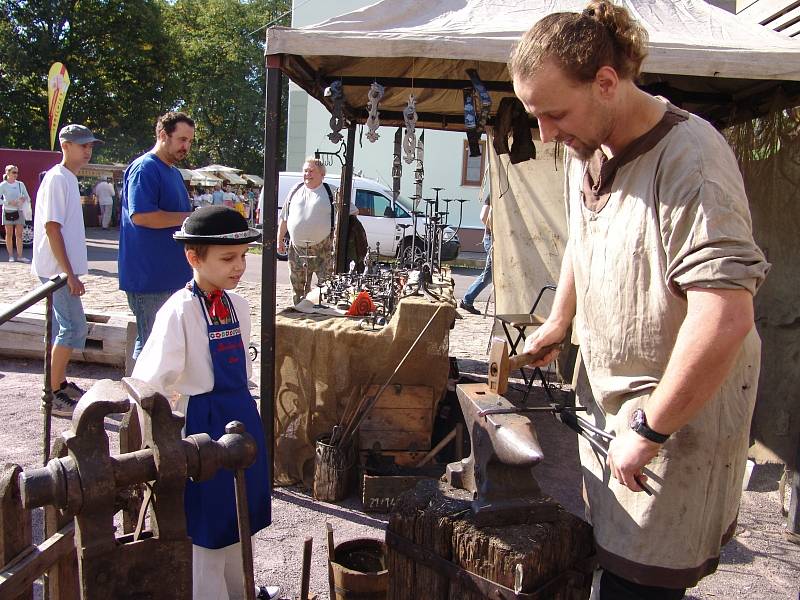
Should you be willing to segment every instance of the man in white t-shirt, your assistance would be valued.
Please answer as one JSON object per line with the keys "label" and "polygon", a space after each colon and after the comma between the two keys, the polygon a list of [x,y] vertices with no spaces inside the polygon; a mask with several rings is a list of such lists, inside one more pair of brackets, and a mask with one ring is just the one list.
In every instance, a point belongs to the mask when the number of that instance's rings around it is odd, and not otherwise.
{"label": "man in white t-shirt", "polygon": [[[288,230],[290,241],[288,252],[290,279],[293,289],[295,305],[309,292],[312,275],[316,273],[318,282],[324,281],[330,272],[332,260],[332,238],[334,222],[334,194],[337,188],[322,182],[326,173],[325,165],[318,159],[310,157],[305,160],[303,168],[303,184],[296,187],[289,193],[280,213],[277,249],[279,253],[286,253],[285,237]],[[350,214],[358,214],[358,208],[351,203]]]}
{"label": "man in white t-shirt", "polygon": [[105,180],[101,180],[95,187],[95,193],[100,207],[101,215],[101,225],[103,229],[108,229],[110,224],[113,205],[113,200],[115,193],[114,187],[111,182],[111,177],[106,177]]}
{"label": "man in white t-shirt", "polygon": [[67,276],[67,284],[55,292],[52,299],[54,321],[50,384],[53,394],[52,415],[70,418],[78,400],[85,392],[75,384],[66,380],[66,371],[73,349],[83,350],[87,334],[87,323],[81,300],[86,288],[78,277],[88,272],[88,264],[84,225],[77,174],[91,159],[94,145],[104,143],[95,137],[89,129],[80,125],[70,124],[61,129],[59,136],[63,157],[62,162],[47,171],[38,189],[34,222],[34,244],[31,270],[44,284],[50,278],[65,272]]}

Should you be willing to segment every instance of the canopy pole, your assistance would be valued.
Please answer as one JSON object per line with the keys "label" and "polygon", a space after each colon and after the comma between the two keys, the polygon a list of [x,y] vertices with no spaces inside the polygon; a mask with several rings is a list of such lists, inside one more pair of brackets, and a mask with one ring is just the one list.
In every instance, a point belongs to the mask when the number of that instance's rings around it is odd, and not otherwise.
{"label": "canopy pole", "polygon": [[275,435],[274,430],[275,400],[275,342],[276,320],[276,248],[279,172],[279,152],[281,100],[281,55],[268,56],[266,79],[263,190],[264,195],[262,220],[262,270],[261,313],[260,412],[264,429],[266,446],[272,466],[270,470],[271,484],[274,484]]}
{"label": "canopy pole", "polygon": [[347,254],[349,230],[348,225],[352,193],[352,187],[356,125],[355,121],[349,121],[347,140],[345,151],[345,160],[342,167],[341,180],[341,210],[338,224],[336,258],[336,272],[341,273],[347,271]]}

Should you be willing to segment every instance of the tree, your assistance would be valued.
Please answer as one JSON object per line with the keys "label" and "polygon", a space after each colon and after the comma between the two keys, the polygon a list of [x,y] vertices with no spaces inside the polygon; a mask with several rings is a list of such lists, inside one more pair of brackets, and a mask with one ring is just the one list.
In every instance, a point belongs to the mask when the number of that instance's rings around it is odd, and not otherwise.
{"label": "tree", "polygon": [[61,118],[61,124],[75,122],[87,125],[108,142],[100,156],[102,160],[124,162],[153,144],[155,117],[175,105],[180,83],[173,76],[177,68],[176,57],[181,56],[174,39],[165,29],[165,13],[171,8],[162,0],[101,0],[10,1],[0,1],[0,46],[4,49],[0,57],[0,145],[21,148],[49,149],[47,93],[47,76],[51,63],[59,61],[66,65],[71,82]]}
{"label": "tree", "polygon": [[[263,168],[264,103],[265,89],[264,26],[288,12],[291,7],[289,0],[258,0],[251,2],[239,2],[235,0],[177,0],[168,15],[169,30],[181,40],[182,54],[179,76],[181,83],[180,105],[196,122],[196,140],[190,159],[195,164],[218,163],[236,167],[251,173],[261,173]],[[288,25],[288,13],[282,23]]]}

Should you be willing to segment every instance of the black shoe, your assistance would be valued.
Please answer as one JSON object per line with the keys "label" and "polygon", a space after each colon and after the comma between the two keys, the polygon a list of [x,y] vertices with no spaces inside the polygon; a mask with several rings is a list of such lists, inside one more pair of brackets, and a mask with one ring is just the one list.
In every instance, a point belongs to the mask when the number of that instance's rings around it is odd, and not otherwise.
{"label": "black shoe", "polygon": [[471,304],[467,304],[463,299],[459,303],[459,308],[460,308],[472,314],[479,315],[482,313],[478,309]]}
{"label": "black shoe", "polygon": [[72,382],[64,381],[57,392],[59,391],[65,394],[76,403],[85,394],[85,390],[84,390]]}
{"label": "black shoe", "polygon": [[71,418],[75,408],[77,401],[73,399],[63,390],[55,391],[51,407],[51,414],[56,417]]}

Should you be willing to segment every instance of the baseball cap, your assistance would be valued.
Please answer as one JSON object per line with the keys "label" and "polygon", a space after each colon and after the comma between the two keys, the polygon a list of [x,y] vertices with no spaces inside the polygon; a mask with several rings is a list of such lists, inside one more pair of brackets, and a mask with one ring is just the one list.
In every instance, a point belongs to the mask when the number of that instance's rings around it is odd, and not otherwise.
{"label": "baseball cap", "polygon": [[101,144],[105,143],[102,140],[95,138],[91,130],[83,125],[74,124],[70,124],[63,127],[59,133],[59,140],[63,142],[73,142],[79,144],[86,144],[88,143]]}

